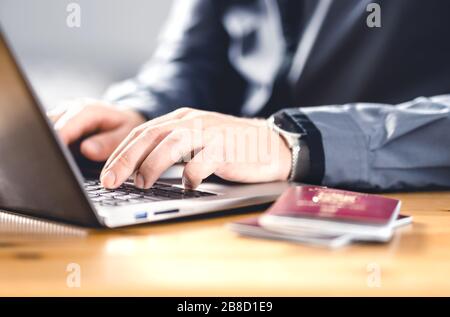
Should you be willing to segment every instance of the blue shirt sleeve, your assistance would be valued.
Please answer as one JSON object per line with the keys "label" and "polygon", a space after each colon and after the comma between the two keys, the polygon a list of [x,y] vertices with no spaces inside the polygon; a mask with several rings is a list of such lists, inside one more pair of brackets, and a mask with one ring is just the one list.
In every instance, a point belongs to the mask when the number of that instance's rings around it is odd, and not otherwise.
{"label": "blue shirt sleeve", "polygon": [[369,104],[355,104],[326,106],[298,109],[310,119],[320,132],[323,144],[324,166],[323,185],[368,190],[395,190],[437,187],[450,187],[450,95],[427,98],[423,97],[399,105]]}

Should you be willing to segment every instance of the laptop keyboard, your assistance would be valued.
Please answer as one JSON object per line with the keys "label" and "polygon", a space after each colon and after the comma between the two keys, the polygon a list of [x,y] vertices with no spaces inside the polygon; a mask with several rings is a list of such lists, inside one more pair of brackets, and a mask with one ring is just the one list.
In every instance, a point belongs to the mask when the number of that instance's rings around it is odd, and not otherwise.
{"label": "laptop keyboard", "polygon": [[105,189],[98,180],[85,180],[84,186],[88,196],[94,204],[102,206],[117,206],[153,202],[157,201],[198,198],[217,195],[212,193],[196,190],[185,189],[168,184],[156,182],[150,189],[139,189],[128,183],[123,184],[118,188],[113,190]]}

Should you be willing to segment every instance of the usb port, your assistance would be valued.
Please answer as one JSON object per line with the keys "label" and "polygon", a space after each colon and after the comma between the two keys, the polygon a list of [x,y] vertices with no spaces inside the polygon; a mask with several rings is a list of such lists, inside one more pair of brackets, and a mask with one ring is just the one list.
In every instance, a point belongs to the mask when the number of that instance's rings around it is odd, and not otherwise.
{"label": "usb port", "polygon": [[145,211],[143,212],[141,212],[135,213],[135,219],[146,219],[148,215],[149,214]]}

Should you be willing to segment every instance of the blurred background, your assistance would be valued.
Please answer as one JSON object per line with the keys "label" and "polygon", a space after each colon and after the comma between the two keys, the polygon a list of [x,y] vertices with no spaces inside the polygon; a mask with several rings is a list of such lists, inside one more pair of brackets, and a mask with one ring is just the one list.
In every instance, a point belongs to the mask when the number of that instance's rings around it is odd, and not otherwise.
{"label": "blurred background", "polygon": [[[45,106],[50,109],[64,100],[79,97],[100,97],[111,83],[134,76],[144,62],[150,58],[157,42],[158,34],[167,18],[172,0],[0,0],[0,21],[22,67]],[[78,29],[68,27],[66,21],[68,15],[67,8],[70,3],[79,4],[81,11],[81,25]]]}

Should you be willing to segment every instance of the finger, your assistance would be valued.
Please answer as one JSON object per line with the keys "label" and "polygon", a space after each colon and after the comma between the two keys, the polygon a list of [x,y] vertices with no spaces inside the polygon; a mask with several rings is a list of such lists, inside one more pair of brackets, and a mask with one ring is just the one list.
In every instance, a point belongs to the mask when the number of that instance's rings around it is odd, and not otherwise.
{"label": "finger", "polygon": [[83,109],[77,108],[79,109],[71,109],[67,111],[59,118],[55,124],[55,128],[61,138],[65,144],[69,144],[75,141],[84,135],[91,132],[95,131],[101,123],[100,115],[90,108]]}
{"label": "finger", "polygon": [[100,180],[105,188],[117,188],[130,177],[141,164],[145,158],[164,138],[170,131],[174,129],[179,122],[177,121],[171,121],[160,125],[145,129],[142,133],[124,147],[124,148],[114,159],[109,165],[105,166],[100,176]]}
{"label": "finger", "polygon": [[[166,135],[176,128],[189,128],[195,125],[194,121],[190,119],[174,119],[152,126],[152,125],[144,129],[134,129],[130,134],[113,153],[105,165],[100,175],[100,179],[104,187],[113,188],[117,187],[127,179],[142,162],[145,158],[157,145]],[[108,180],[104,179],[108,172]]]}
{"label": "finger", "polygon": [[129,134],[114,151],[108,159],[104,167],[104,171],[107,170],[120,153],[122,153],[126,147],[138,137],[145,129],[174,120],[180,119],[184,117],[188,113],[193,110],[189,108],[180,108],[167,114],[151,120],[144,124],[136,128],[131,132]]}
{"label": "finger", "polygon": [[95,104],[99,102],[98,100],[87,98],[79,98],[77,99],[73,99],[61,101],[60,105],[47,112],[47,115],[54,124],[70,109],[73,113],[75,108],[79,111],[84,107],[89,104]]}
{"label": "finger", "polygon": [[106,161],[111,154],[120,143],[127,134],[129,130],[128,127],[122,127],[116,129],[100,133],[88,138],[81,143],[80,149],[82,154],[89,159],[95,161],[101,162]]}
{"label": "finger", "polygon": [[194,189],[198,187],[202,182],[205,179],[216,172],[224,163],[223,146],[220,142],[211,141],[210,143],[206,145],[203,149],[196,154],[192,160],[187,163],[183,171],[182,182],[183,180],[183,186],[188,189]]}
{"label": "finger", "polygon": [[189,154],[198,150],[201,150],[208,141],[203,139],[201,132],[188,129],[176,129],[170,133],[156,146],[154,150],[150,152],[138,169],[135,175],[135,185],[139,188],[150,188],[163,173],[170,167],[176,163],[182,158],[186,158]]}
{"label": "finger", "polygon": [[99,130],[102,131],[108,130],[116,128],[120,125],[122,118],[120,112],[110,111],[109,107],[103,106],[91,106],[87,107],[79,108],[69,110],[59,119],[55,125],[55,128],[65,144],[70,144],[83,136]]}

